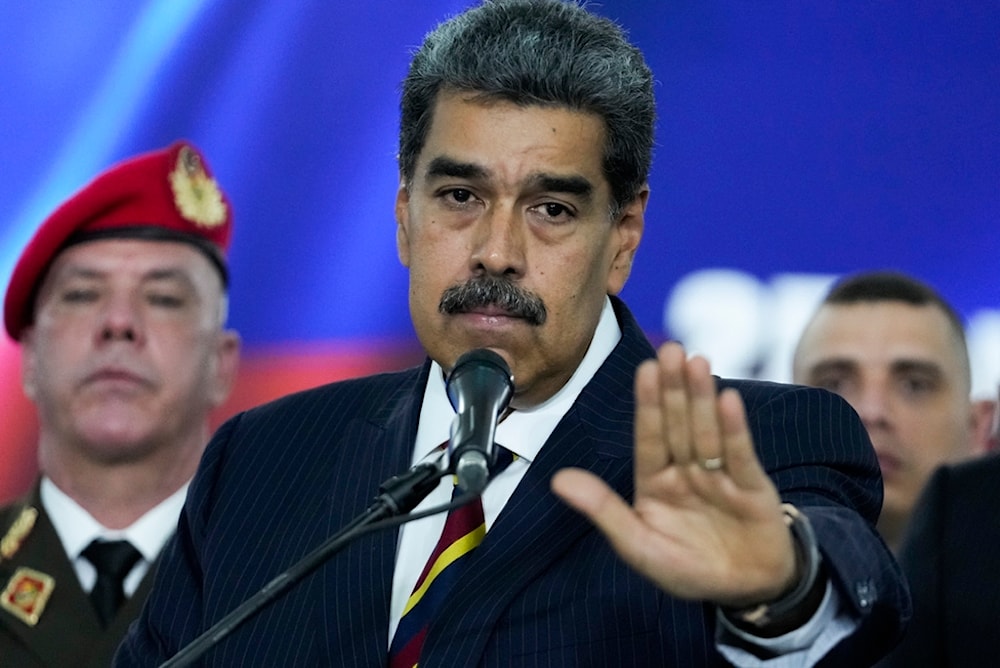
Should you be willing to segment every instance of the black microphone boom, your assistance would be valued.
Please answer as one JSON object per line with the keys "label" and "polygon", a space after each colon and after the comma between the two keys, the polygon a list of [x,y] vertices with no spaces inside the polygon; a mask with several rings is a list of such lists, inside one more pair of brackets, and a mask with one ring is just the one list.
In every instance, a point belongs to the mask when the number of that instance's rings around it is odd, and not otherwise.
{"label": "black microphone boom", "polygon": [[479,494],[485,488],[496,459],[494,440],[497,422],[509,403],[513,392],[513,379],[508,365],[500,355],[488,349],[474,349],[463,354],[457,361],[446,382],[447,395],[456,413],[451,429],[449,452],[451,467],[458,480],[458,485],[467,492]]}

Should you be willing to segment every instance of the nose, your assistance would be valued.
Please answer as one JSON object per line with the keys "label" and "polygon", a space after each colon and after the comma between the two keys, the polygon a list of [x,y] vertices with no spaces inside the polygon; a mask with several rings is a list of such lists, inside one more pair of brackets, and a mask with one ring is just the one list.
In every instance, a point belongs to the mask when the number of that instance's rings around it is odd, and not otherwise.
{"label": "nose", "polygon": [[108,299],[100,314],[100,319],[97,333],[99,341],[105,343],[116,341],[135,343],[142,341],[142,317],[139,306],[130,298],[126,296],[114,296]]}
{"label": "nose", "polygon": [[525,232],[523,219],[514,209],[505,207],[496,207],[491,209],[477,221],[471,257],[473,272],[513,278],[523,275],[525,270]]}
{"label": "nose", "polygon": [[891,409],[887,393],[880,387],[865,386],[859,391],[856,396],[847,398],[849,402],[855,408],[866,428],[871,431],[877,428],[884,429],[891,424]]}

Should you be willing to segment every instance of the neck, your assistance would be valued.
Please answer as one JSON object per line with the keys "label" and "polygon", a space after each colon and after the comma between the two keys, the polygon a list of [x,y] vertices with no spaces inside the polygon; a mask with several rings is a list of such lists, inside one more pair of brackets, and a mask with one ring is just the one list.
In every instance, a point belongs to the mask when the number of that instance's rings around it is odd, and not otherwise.
{"label": "neck", "polygon": [[128,527],[179,489],[191,479],[196,469],[208,434],[201,440],[201,444],[167,450],[167,456],[148,456],[142,459],[111,463],[96,461],[57,448],[39,447],[40,469],[56,486],[75,501],[101,524],[110,529],[122,529]]}

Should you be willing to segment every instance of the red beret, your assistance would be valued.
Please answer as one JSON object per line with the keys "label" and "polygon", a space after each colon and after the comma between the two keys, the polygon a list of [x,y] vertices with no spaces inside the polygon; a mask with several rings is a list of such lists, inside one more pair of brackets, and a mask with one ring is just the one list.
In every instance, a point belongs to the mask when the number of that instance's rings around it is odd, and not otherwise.
{"label": "red beret", "polygon": [[22,332],[33,321],[33,303],[38,286],[56,255],[68,246],[91,240],[107,238],[139,238],[190,242],[204,252],[219,270],[225,283],[227,279],[225,258],[232,232],[232,210],[229,200],[213,179],[207,163],[198,149],[189,143],[180,140],[167,148],[133,157],[109,168],[57,208],[41,225],[22,253],[13,271],[5,297],[4,318],[6,330],[13,339],[18,340]]}

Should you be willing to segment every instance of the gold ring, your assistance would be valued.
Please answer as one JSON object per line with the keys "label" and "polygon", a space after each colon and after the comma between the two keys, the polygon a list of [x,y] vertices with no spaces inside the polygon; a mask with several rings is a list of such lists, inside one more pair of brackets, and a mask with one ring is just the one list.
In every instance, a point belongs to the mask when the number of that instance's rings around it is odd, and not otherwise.
{"label": "gold ring", "polygon": [[700,467],[707,471],[712,471],[721,470],[724,466],[724,460],[721,456],[719,457],[707,458],[700,461]]}

